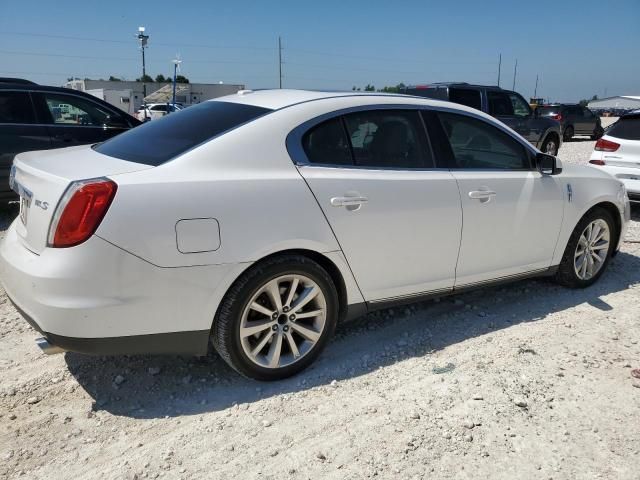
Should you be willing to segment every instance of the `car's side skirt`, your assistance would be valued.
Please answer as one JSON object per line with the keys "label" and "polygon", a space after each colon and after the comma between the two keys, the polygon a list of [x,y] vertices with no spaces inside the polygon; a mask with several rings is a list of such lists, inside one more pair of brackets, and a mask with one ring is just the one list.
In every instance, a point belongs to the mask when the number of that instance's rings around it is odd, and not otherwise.
{"label": "car's side skirt", "polygon": [[[553,266],[545,269],[541,269],[523,273],[475,283],[452,287],[453,288],[418,293],[409,295],[366,302],[367,312],[404,305],[472,290],[487,287],[491,287],[531,278],[552,276],[558,271],[558,266]],[[355,318],[353,315],[347,318]]]}

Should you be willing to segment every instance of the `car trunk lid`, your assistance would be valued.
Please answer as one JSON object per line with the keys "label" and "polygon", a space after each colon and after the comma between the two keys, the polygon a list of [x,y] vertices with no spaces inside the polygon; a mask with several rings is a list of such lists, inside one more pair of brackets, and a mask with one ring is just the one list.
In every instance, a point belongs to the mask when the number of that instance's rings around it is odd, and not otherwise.
{"label": "car trunk lid", "polygon": [[16,223],[16,231],[24,246],[35,253],[41,253],[47,246],[47,241],[50,225],[60,199],[73,181],[94,178],[104,177],[152,168],[154,167],[107,156],[96,152],[89,146],[82,146],[46,151],[28,152],[16,156],[10,180],[12,188],[20,194],[20,213]]}

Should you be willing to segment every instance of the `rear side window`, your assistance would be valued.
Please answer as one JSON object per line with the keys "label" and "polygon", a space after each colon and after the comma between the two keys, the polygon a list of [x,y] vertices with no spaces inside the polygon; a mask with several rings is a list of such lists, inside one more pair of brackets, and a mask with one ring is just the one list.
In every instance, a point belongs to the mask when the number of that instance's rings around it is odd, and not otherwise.
{"label": "rear side window", "polygon": [[466,89],[458,88],[450,88],[449,93],[449,98],[451,102],[453,102],[471,107],[480,110],[482,109],[481,104],[481,96],[479,90]]}
{"label": "rear side window", "polygon": [[207,101],[132,129],[96,146],[95,150],[106,155],[134,162],[157,166],[218,135],[255,119],[271,111],[270,109],[249,105],[218,101]]}
{"label": "rear side window", "polygon": [[430,168],[434,166],[421,118],[417,110],[409,111],[381,110],[379,111],[366,111],[349,114],[344,117],[345,124],[351,145],[356,166],[379,168]]}
{"label": "rear side window", "polygon": [[640,140],[640,116],[636,117],[628,118],[622,118],[608,128],[606,135],[621,139],[630,140]]}
{"label": "rear side window", "polygon": [[33,108],[30,97],[28,92],[4,91],[0,91],[0,124],[4,123],[15,124],[26,124],[35,123],[35,117]]}
{"label": "rear side window", "polygon": [[310,162],[314,164],[337,165],[353,165],[353,162],[348,139],[340,118],[335,118],[316,126],[305,134],[302,141],[305,152]]}
{"label": "rear side window", "polygon": [[504,132],[486,122],[463,115],[440,112],[438,114],[445,133],[449,139],[456,167],[462,169],[486,169],[515,170],[530,169],[530,164],[528,156],[524,147]]}

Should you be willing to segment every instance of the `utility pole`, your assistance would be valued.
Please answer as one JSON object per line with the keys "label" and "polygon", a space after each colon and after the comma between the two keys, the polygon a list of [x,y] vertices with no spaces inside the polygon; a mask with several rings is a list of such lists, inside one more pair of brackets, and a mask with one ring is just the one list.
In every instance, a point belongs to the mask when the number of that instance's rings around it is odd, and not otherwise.
{"label": "utility pole", "polygon": [[515,91],[516,78],[517,70],[518,60],[516,59],[514,68],[514,72],[513,83],[512,90]]}
{"label": "utility pole", "polygon": [[181,62],[181,60],[177,58],[176,58],[171,62],[174,64],[173,85],[172,102],[173,106],[172,107],[175,112],[176,96],[176,90],[177,70]]}
{"label": "utility pole", "polygon": [[139,39],[142,53],[142,72],[143,94],[143,98],[144,116],[145,122],[147,119],[147,114],[146,103],[145,99],[147,95],[146,94],[146,86],[145,79],[146,75],[145,54],[145,49],[150,35],[145,35],[145,27],[141,26],[138,30],[138,34],[137,38]]}
{"label": "utility pole", "polygon": [[537,93],[538,79],[538,75],[537,73],[536,78],[534,93],[534,98],[537,98]]}
{"label": "utility pole", "polygon": [[278,40],[278,44],[279,64],[279,88],[282,89],[282,47],[281,38],[279,35]]}
{"label": "utility pole", "polygon": [[499,55],[498,73],[498,87],[500,86],[501,68],[501,52]]}

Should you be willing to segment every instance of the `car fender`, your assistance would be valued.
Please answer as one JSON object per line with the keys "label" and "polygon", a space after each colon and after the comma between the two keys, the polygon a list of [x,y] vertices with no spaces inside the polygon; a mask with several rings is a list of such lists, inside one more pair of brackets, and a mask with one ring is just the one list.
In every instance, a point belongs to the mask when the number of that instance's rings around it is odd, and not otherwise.
{"label": "car fender", "polygon": [[562,258],[570,237],[576,226],[585,214],[598,204],[609,203],[617,207],[620,217],[621,224],[623,231],[625,226],[624,211],[625,207],[621,195],[621,182],[608,175],[592,167],[585,166],[569,165],[564,163],[563,170],[564,208],[564,219],[551,265],[558,265]]}

